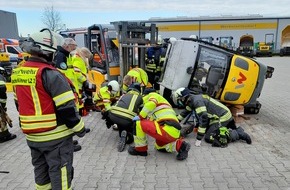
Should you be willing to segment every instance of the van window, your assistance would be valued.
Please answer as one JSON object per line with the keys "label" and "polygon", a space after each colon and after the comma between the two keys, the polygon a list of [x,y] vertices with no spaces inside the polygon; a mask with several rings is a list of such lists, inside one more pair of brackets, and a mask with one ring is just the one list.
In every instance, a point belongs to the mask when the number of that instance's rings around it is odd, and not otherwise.
{"label": "van window", "polygon": [[21,53],[17,51],[14,47],[15,46],[7,46],[7,52],[13,54],[18,54]]}

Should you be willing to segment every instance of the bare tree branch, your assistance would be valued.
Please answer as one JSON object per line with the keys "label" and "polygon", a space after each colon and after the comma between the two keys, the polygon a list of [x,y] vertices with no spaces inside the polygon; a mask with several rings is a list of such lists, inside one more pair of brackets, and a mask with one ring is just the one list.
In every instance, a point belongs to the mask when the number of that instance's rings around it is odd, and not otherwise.
{"label": "bare tree branch", "polygon": [[47,27],[48,28],[52,31],[56,32],[64,29],[64,25],[61,20],[61,16],[59,12],[54,9],[53,5],[49,7],[45,7],[44,10],[42,17],[42,21]]}

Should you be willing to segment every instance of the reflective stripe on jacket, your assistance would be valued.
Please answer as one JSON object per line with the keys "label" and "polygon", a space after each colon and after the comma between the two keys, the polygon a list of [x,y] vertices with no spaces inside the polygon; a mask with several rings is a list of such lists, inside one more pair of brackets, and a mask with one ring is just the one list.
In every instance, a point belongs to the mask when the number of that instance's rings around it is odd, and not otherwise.
{"label": "reflective stripe on jacket", "polygon": [[[52,97],[46,90],[44,86],[43,75],[44,70],[54,70],[58,72],[54,67],[44,63],[32,61],[28,61],[21,67],[14,69],[11,79],[16,94],[19,107],[18,108],[20,119],[20,123],[23,133],[27,134],[26,136],[27,140],[35,142],[45,142],[62,138],[70,135],[81,130],[84,126],[82,119],[81,119],[75,123],[73,128],[69,129],[65,124],[58,124],[56,113],[57,108],[67,104],[69,102],[74,101],[75,97],[72,90],[69,87],[68,82],[65,87],[60,84],[47,84],[50,85],[54,85],[58,92],[62,92]],[[65,78],[59,73],[61,83],[64,82]]]}
{"label": "reflective stripe on jacket", "polygon": [[112,106],[110,112],[119,116],[127,118],[132,120],[133,117],[137,115],[138,112],[139,114],[139,108],[142,104],[143,100],[142,101],[142,96],[138,94],[134,94],[133,91],[129,91],[129,92],[121,96],[116,105]]}

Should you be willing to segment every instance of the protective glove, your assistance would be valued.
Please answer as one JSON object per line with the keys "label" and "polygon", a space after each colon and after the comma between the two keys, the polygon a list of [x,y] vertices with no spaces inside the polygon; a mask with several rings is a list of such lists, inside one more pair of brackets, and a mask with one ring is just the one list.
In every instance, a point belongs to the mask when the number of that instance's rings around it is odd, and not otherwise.
{"label": "protective glove", "polygon": [[85,127],[79,132],[74,133],[79,137],[80,137],[80,138],[85,136],[86,132]]}
{"label": "protective glove", "polygon": [[131,120],[135,121],[139,121],[140,119],[140,117],[138,116],[136,116]]}
{"label": "protective glove", "polygon": [[219,140],[215,138],[214,139],[214,140],[212,144],[212,147],[221,147],[221,144]]}
{"label": "protective glove", "polygon": [[196,147],[200,147],[201,145],[201,140],[196,140],[195,145]]}
{"label": "protective glove", "polygon": [[220,139],[219,139],[221,146],[221,148],[223,148],[227,147],[228,142],[227,141],[227,137],[224,135],[220,135]]}

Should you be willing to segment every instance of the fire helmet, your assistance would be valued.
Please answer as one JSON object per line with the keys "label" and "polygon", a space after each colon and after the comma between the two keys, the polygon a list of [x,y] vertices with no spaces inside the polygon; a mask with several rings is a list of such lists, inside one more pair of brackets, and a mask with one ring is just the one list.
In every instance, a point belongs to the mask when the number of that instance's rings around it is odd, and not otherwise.
{"label": "fire helmet", "polygon": [[31,34],[29,38],[22,43],[21,48],[22,48],[24,52],[38,54],[43,54],[43,50],[54,53],[57,49],[57,46],[61,46],[64,42],[64,40],[62,36],[46,28],[44,28],[38,32]]}
{"label": "fire helmet", "polygon": [[184,103],[181,99],[189,95],[190,95],[190,90],[187,88],[181,87],[183,88],[180,88],[175,91],[173,91],[172,95],[172,99],[175,105],[182,106],[184,106]]}
{"label": "fire helmet", "polygon": [[111,87],[111,92],[114,96],[115,95],[120,91],[120,87],[118,82],[115,80],[113,80],[109,82],[108,85],[109,86]]}

